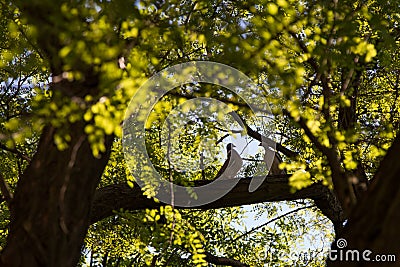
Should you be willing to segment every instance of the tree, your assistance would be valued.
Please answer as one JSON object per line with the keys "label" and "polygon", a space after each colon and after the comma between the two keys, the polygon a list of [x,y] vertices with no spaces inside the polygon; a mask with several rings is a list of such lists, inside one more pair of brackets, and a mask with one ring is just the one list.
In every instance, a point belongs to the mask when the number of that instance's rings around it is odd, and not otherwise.
{"label": "tree", "polygon": [[[399,168],[395,163],[399,148],[399,29],[399,5],[393,1],[243,1],[196,1],[192,3],[175,1],[36,1],[1,1],[0,43],[1,91],[0,178],[1,200],[1,235],[7,239],[0,255],[1,266],[75,266],[86,252],[100,252],[105,264],[183,265],[212,263],[236,266],[258,264],[248,245],[261,244],[253,253],[261,251],[267,237],[275,249],[290,250],[277,233],[261,235],[254,239],[225,242],[220,230],[227,228],[226,235],[238,233],[220,220],[211,218],[230,214],[232,222],[240,219],[241,205],[279,201],[312,199],[319,211],[333,222],[337,239],[345,237],[348,248],[369,249],[376,253],[398,255],[398,184]],[[256,81],[261,93],[255,97],[270,104],[274,121],[272,129],[253,119],[248,105],[230,91],[205,84],[193,84],[171,91],[154,108],[146,129],[146,145],[153,163],[163,176],[178,183],[199,185],[215,178],[219,160],[212,158],[210,167],[197,172],[181,174],[164,161],[165,151],[157,145],[167,113],[183,101],[203,96],[211,97],[230,105],[241,119],[240,133],[250,139],[260,142],[267,131],[273,131],[278,138],[276,149],[285,162],[279,166],[289,174],[270,175],[253,194],[248,192],[249,181],[265,178],[255,173],[256,156],[246,165],[239,183],[223,198],[198,208],[208,211],[179,210],[150,199],[152,191],[139,189],[126,170],[122,157],[120,138],[125,109],[139,87],[149,77],[168,66],[195,60],[206,60],[220,62],[238,69]],[[200,121],[184,128],[189,133],[178,138],[186,160],[196,157],[199,147],[196,136],[209,135],[222,140],[230,129],[221,128],[217,122]],[[124,238],[140,240],[117,256],[100,250],[114,243],[93,242],[106,233],[109,225],[119,227]],[[280,229],[292,238],[296,223],[278,219]],[[330,266],[350,264],[355,262],[331,261]],[[150,258],[149,247],[155,248],[160,254]],[[204,241],[217,234],[219,243]],[[185,261],[185,253],[191,253],[192,257]]]}

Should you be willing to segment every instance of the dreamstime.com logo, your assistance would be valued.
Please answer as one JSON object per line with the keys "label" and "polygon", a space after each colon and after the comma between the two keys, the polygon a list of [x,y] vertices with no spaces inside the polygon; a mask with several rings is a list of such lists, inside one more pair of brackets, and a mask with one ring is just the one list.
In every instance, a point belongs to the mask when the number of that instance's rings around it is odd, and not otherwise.
{"label": "dreamstime.com logo", "polygon": [[352,261],[357,262],[361,261],[372,262],[396,262],[396,255],[392,254],[374,254],[372,250],[367,249],[363,250],[351,249],[347,248],[347,239],[341,238],[336,241],[336,245],[337,249],[333,249],[329,250],[328,257],[330,261]]}
{"label": "dreamstime.com logo", "polygon": [[327,260],[334,262],[377,262],[381,263],[388,262],[396,262],[396,254],[377,254],[372,251],[367,249],[363,250],[351,249],[347,248],[347,239],[341,238],[336,241],[336,249],[332,249],[312,250],[295,251],[288,253],[280,251],[265,253],[260,253],[259,258],[266,262],[271,262],[277,259],[282,260],[288,262],[288,264],[298,266],[308,266],[311,262],[318,261],[324,262]]}
{"label": "dreamstime.com logo", "polygon": [[[131,100],[126,113],[123,128],[123,136],[122,140],[124,155],[127,165],[136,182],[144,191],[152,193],[159,201],[176,206],[185,207],[195,207],[210,203],[222,197],[234,188],[240,179],[218,179],[201,186],[191,187],[181,186],[162,178],[163,177],[156,169],[151,162],[146,147],[145,134],[145,128],[152,111],[158,102],[169,92],[182,86],[189,85],[209,84],[221,87],[240,97],[251,110],[255,118],[261,118],[267,114],[271,114],[267,101],[265,97],[259,97],[262,93],[259,88],[251,79],[241,72],[227,65],[208,61],[194,61],[169,67],[154,75],[143,84]],[[178,140],[186,124],[193,122],[196,111],[199,118],[216,118],[218,125],[222,125],[225,129],[229,129],[234,120],[238,125],[242,125],[239,117],[229,105],[216,99],[208,97],[193,97],[189,99],[184,99],[185,101],[169,113],[162,126],[160,143],[166,146],[166,140]],[[194,164],[188,159],[179,161],[178,157],[167,159],[173,170],[193,171]],[[215,155],[217,152],[215,139],[213,142],[201,140],[202,146]],[[251,180],[249,187],[250,192],[256,190],[266,176]],[[268,137],[262,137],[268,140],[268,145],[273,152],[276,144]]]}

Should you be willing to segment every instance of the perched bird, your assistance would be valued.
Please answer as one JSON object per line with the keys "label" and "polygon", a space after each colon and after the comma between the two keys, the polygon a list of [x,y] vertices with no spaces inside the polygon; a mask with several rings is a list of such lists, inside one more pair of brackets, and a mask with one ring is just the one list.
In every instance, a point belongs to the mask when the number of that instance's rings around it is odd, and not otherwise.
{"label": "perched bird", "polygon": [[263,147],[265,151],[263,159],[269,171],[269,175],[273,175],[286,174],[286,171],[279,168],[279,164],[283,161],[280,155],[276,152],[271,149],[267,144],[261,143],[258,145]]}
{"label": "perched bird", "polygon": [[243,164],[243,160],[242,159],[238,153],[233,147],[236,147],[231,143],[229,143],[226,148],[227,150],[227,158],[220,170],[218,172],[216,176],[216,178],[225,179],[229,179],[234,178],[241,168]]}

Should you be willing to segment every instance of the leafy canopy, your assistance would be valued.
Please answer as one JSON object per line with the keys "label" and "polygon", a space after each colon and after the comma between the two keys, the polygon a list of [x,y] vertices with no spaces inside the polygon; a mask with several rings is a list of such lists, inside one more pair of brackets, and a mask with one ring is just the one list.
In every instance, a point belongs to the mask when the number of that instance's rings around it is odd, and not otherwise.
{"label": "leafy canopy", "polygon": [[[58,128],[54,141],[60,151],[66,149],[71,138],[68,125],[83,121],[94,155],[98,156],[105,151],[105,135],[116,135],[112,157],[104,173],[100,186],[128,180],[132,186],[134,179],[127,173],[121,152],[121,125],[127,105],[141,84],[154,73],[173,64],[195,60],[212,60],[235,67],[250,76],[260,87],[264,93],[255,97],[268,101],[273,113],[272,128],[266,129],[254,121],[253,126],[259,131],[272,130],[278,141],[290,149],[300,152],[297,158],[286,158],[281,167],[291,173],[290,184],[295,191],[319,181],[332,188],[332,164],[324,151],[333,151],[339,166],[344,173],[354,173],[361,165],[369,178],[374,174],[379,162],[394,138],[393,132],[399,129],[399,5],[394,1],[298,1],[288,0],[266,1],[101,1],[33,1],[37,10],[28,10],[33,6],[22,1],[9,2],[1,0],[0,39],[0,134],[1,156],[0,171],[13,191],[29,160],[34,155],[40,133],[46,124]],[[240,236],[247,231],[243,207],[206,211],[180,211],[168,206],[161,209],[129,213],[117,210],[115,216],[94,224],[90,229],[82,255],[82,262],[88,258],[84,253],[90,253],[92,258],[112,265],[205,266],[205,251],[227,256],[255,266],[265,263],[258,253],[289,252],[304,233],[317,230],[330,239],[330,230],[323,225],[327,222],[318,213],[310,212],[307,216],[291,215],[250,234]],[[165,161],[165,152],[159,146],[160,126],[170,110],[188,99],[199,96],[213,97],[227,103],[243,117],[251,121],[251,115],[238,97],[220,88],[204,85],[198,87],[179,88],[156,105],[146,128],[148,150],[154,164],[168,175],[171,171]],[[199,137],[206,134],[218,140],[227,133],[217,129],[217,122],[202,121],[188,126],[177,140],[185,160],[198,159]],[[10,216],[6,204],[2,201],[0,217],[0,246],[4,245]],[[278,215],[279,205],[258,205],[253,207],[260,217],[271,219]],[[222,161],[214,155],[209,155],[211,164],[205,171],[205,179],[213,179]],[[174,181],[203,179],[201,172],[185,174],[174,172]],[[61,92],[56,85],[65,81],[71,82],[71,88]],[[271,257],[269,261],[278,266],[287,264],[283,258]],[[253,174],[253,164],[248,164],[244,176]],[[323,265],[321,260],[314,258],[313,266]],[[47,14],[46,19],[36,14]]]}

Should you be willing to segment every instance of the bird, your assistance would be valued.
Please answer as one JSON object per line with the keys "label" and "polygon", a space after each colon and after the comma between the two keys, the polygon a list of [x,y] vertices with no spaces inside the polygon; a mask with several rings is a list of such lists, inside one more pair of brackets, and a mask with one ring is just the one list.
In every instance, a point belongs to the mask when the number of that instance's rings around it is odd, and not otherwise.
{"label": "bird", "polygon": [[230,143],[226,145],[227,154],[227,158],[226,160],[218,172],[216,176],[216,178],[223,179],[221,180],[231,179],[235,177],[241,168],[243,164],[243,160],[242,159],[236,150],[234,149],[235,145],[231,143]]}
{"label": "bird", "polygon": [[266,165],[269,172],[268,175],[273,175],[286,174],[286,171],[279,168],[279,165],[282,161],[282,159],[278,152],[276,152],[269,147],[266,143],[260,143],[259,146],[263,147],[265,151],[264,155],[263,160]]}

